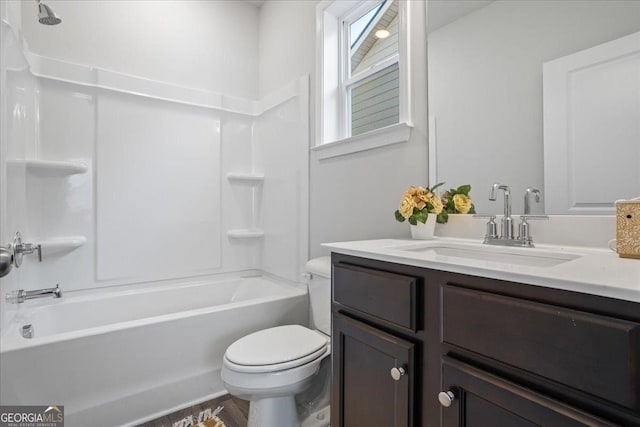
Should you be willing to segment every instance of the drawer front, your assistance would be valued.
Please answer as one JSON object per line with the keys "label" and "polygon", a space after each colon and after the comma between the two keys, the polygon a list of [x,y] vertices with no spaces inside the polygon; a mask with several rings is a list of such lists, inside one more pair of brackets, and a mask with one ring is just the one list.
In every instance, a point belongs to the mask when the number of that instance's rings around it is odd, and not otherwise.
{"label": "drawer front", "polygon": [[415,332],[417,328],[416,323],[416,300],[417,282],[416,278],[345,264],[335,264],[333,270],[333,297],[334,301],[347,307],[352,310],[371,316]]}
{"label": "drawer front", "polygon": [[627,408],[640,409],[640,324],[565,308],[448,285],[443,287],[443,342],[466,349],[602,398]]}
{"label": "drawer front", "polygon": [[442,410],[442,427],[474,426],[519,427],[534,427],[538,426],[553,427],[615,427],[620,425],[608,421],[549,397],[511,382],[507,380],[445,356],[443,360],[443,390],[450,391],[454,394],[452,405]]}

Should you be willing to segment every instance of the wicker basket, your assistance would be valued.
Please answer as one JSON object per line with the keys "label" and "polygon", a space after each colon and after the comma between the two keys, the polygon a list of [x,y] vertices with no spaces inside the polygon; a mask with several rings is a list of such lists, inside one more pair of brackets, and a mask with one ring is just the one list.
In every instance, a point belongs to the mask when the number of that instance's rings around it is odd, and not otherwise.
{"label": "wicker basket", "polygon": [[617,251],[620,257],[629,258],[635,258],[640,259],[640,199],[622,200],[616,202],[616,243]]}

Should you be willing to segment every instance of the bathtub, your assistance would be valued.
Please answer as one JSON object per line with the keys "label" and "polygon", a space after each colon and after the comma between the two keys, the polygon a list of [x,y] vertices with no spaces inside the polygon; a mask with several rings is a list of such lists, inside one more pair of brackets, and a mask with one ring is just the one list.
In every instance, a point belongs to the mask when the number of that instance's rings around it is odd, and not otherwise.
{"label": "bathtub", "polygon": [[[224,351],[233,341],[249,333],[263,328],[285,324],[307,324],[308,303],[306,290],[262,276],[185,284],[148,286],[138,289],[101,291],[97,293],[81,292],[55,300],[28,301],[21,305],[14,318],[3,330],[0,339],[0,404],[64,405],[66,427],[98,426],[102,427],[135,425],[225,393],[219,374]],[[34,338],[24,339],[18,331],[27,322],[33,325]]]}

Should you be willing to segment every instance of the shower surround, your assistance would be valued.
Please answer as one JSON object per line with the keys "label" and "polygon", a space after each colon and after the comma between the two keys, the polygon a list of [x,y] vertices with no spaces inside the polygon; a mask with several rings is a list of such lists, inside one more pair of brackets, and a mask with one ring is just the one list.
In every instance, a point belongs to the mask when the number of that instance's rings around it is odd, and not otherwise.
{"label": "shower surround", "polygon": [[[31,52],[24,38],[20,2],[0,1],[2,24],[0,171],[0,244],[8,244],[17,230],[25,240],[42,246],[42,262],[28,255],[22,266],[0,281],[0,295],[20,289],[31,290],[59,285],[64,298],[12,304],[0,300],[0,355],[3,371],[1,404],[37,403],[32,398],[51,400],[70,407],[82,407],[78,400],[58,401],[55,396],[72,396],[71,390],[81,386],[72,380],[62,385],[71,389],[44,396],[25,389],[8,389],[7,372],[23,369],[16,351],[32,347],[41,332],[73,317],[78,330],[88,331],[92,343],[102,337],[128,334],[117,327],[110,336],[82,327],[101,315],[88,307],[72,316],[65,301],[96,298],[105,311],[118,312],[133,293],[196,282],[226,288],[240,276],[277,276],[284,287],[305,294],[298,284],[307,258],[308,184],[308,75],[256,100],[245,93],[225,93],[185,86],[181,81],[162,81]],[[205,371],[215,372],[225,344],[260,326],[306,322],[306,311],[297,303],[266,314],[258,309],[228,314],[224,321],[203,322],[200,334],[225,337],[206,346],[194,346],[195,357],[208,361],[208,367],[196,366],[190,376]],[[36,324],[34,342],[16,346],[16,331],[43,305],[56,309]],[[115,364],[102,363],[103,375],[115,375],[122,370],[135,370],[137,353]],[[64,21],[54,29],[74,24],[66,2],[54,5]],[[192,402],[195,397],[184,389],[172,389],[175,405]],[[163,332],[172,330],[165,322],[157,322],[149,342],[166,339]],[[249,326],[241,330],[229,329],[236,316],[248,317]],[[246,289],[258,296],[269,286],[258,280]],[[179,293],[168,302],[166,315],[182,303]],[[208,398],[224,390],[213,376]],[[156,304],[150,299],[139,302],[141,313]],[[42,353],[31,361],[44,366],[48,360]],[[178,374],[162,370],[159,383]],[[98,397],[86,408],[107,404]],[[104,340],[101,352],[116,351]],[[88,347],[82,355],[96,361]],[[198,64],[178,64],[186,70]],[[94,396],[108,396],[99,389]],[[228,4],[216,7],[245,7]],[[121,291],[119,299],[109,297]],[[230,280],[220,284],[220,276]]]}

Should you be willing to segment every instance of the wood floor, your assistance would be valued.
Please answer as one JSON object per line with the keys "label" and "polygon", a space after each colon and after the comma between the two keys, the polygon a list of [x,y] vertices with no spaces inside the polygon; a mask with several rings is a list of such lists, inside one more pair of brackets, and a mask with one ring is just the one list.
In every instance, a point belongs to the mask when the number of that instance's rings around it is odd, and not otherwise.
{"label": "wood floor", "polygon": [[203,412],[212,414],[218,407],[223,407],[222,411],[216,416],[223,421],[227,427],[246,427],[248,418],[249,408],[249,402],[229,395],[229,394],[220,397],[167,415],[140,425],[137,427],[175,427],[186,427],[192,424],[186,422],[182,422],[186,417],[192,416],[194,426],[197,425],[199,415]]}

